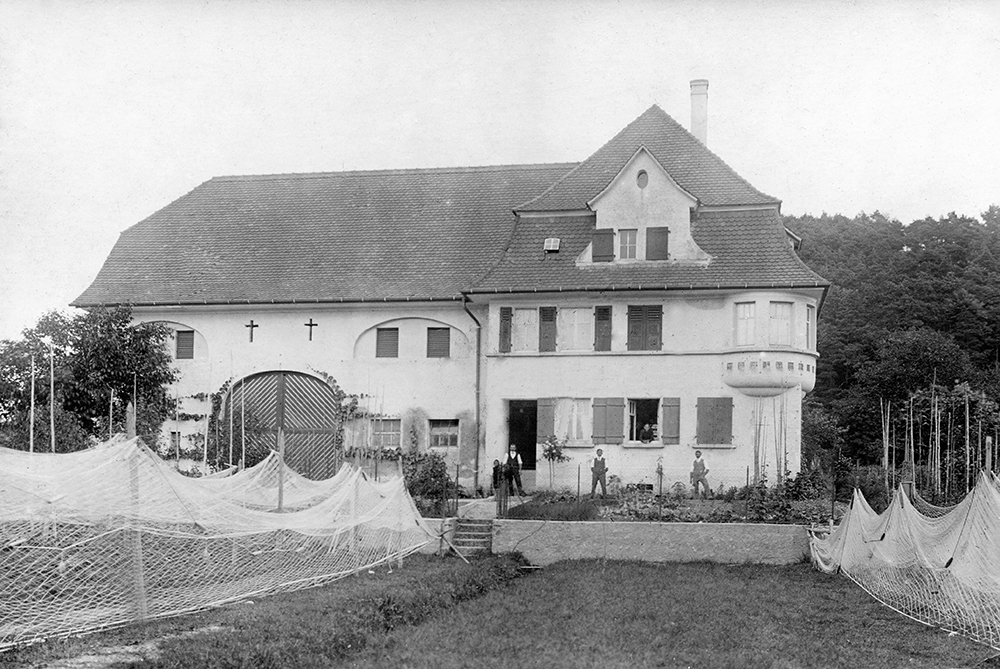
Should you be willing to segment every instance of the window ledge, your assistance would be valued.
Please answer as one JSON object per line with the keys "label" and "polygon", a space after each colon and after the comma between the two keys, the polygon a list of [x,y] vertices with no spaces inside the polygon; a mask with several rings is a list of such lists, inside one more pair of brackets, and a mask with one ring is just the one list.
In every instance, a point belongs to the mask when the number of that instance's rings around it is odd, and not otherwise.
{"label": "window ledge", "polygon": [[664,447],[664,444],[659,440],[656,440],[646,443],[639,441],[626,441],[622,444],[625,448],[648,449],[660,449]]}
{"label": "window ledge", "polygon": [[690,448],[695,450],[708,449],[720,450],[727,449],[733,449],[737,448],[737,444],[706,444],[693,443],[689,444]]}

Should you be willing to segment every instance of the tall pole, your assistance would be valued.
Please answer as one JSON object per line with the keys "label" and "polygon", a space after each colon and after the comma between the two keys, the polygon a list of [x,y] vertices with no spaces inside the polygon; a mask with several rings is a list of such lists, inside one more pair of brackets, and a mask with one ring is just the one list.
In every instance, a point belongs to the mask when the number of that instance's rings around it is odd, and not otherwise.
{"label": "tall pole", "polygon": [[30,405],[29,434],[29,452],[34,452],[34,433],[35,411],[35,358],[33,354],[31,358]]}
{"label": "tall pole", "polygon": [[110,388],[109,411],[109,441],[113,435],[113,412],[114,392],[114,388]]}
{"label": "tall pole", "polygon": [[241,381],[241,460],[241,468],[245,467],[246,446],[245,433],[245,383]]}
{"label": "tall pole", "polygon": [[54,385],[54,347],[52,343],[49,344],[50,352],[50,432],[51,452],[55,452],[56,445],[55,428],[55,408]]}

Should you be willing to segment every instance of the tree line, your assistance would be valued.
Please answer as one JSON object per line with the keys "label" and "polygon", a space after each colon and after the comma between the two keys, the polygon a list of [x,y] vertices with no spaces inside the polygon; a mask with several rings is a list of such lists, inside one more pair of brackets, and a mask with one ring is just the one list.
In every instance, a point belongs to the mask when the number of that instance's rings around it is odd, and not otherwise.
{"label": "tree line", "polygon": [[[913,478],[944,500],[964,493],[989,458],[996,470],[996,441],[1000,417],[1000,206],[993,205],[979,219],[951,214],[937,219],[927,218],[906,225],[879,214],[785,216],[785,226],[804,240],[798,253],[804,262],[832,283],[819,315],[817,381],[804,410],[803,461],[831,472],[848,465],[887,465],[894,477]],[[909,473],[901,471],[905,462],[912,462]]]}

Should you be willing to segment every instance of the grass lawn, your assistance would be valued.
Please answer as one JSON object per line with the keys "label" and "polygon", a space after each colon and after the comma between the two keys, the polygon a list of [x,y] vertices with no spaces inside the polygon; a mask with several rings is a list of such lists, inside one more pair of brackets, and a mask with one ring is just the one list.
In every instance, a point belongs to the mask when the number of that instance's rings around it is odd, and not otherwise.
{"label": "grass lawn", "polygon": [[[562,562],[510,581],[514,564],[495,558],[466,565],[456,559],[412,557],[401,570],[345,579],[326,587],[262,599],[192,616],[78,639],[55,642],[0,656],[0,664],[21,667],[70,667],[57,659],[93,652],[96,647],[160,639],[158,652],[130,666],[174,668],[235,667],[432,667],[440,669],[463,667],[544,667],[548,669],[602,667],[862,667],[998,667],[992,649],[909,620],[874,601],[845,577],[821,574],[805,564],[784,567],[594,561]],[[194,629],[209,630],[181,637],[167,636]]]}

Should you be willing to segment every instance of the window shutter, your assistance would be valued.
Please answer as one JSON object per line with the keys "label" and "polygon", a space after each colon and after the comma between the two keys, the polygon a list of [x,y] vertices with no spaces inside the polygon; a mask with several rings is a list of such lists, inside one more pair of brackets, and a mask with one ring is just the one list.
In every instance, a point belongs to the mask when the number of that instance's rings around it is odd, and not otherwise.
{"label": "window shutter", "polygon": [[661,350],[662,334],[662,305],[648,305],[646,308],[645,331],[645,350]]}
{"label": "window shutter", "polygon": [[680,398],[662,398],[662,407],[661,436],[663,444],[680,444]]}
{"label": "window shutter", "polygon": [[499,335],[499,352],[506,353],[511,351],[511,345],[512,307],[500,307]]}
{"label": "window shutter", "polygon": [[556,398],[542,398],[537,400],[536,441],[536,443],[542,443],[555,434],[555,420]]}
{"label": "window shutter", "polygon": [[539,352],[554,352],[556,349],[557,325],[557,307],[539,307]]}
{"label": "window shutter", "polygon": [[427,357],[447,358],[450,357],[450,328],[427,328]]}
{"label": "window shutter", "polygon": [[594,444],[603,444],[606,430],[606,406],[607,400],[602,398],[594,398],[593,402],[592,431],[592,439]]}
{"label": "window shutter", "polygon": [[632,351],[639,350],[644,350],[645,314],[645,309],[641,306],[629,306],[627,314],[627,348]]}
{"label": "window shutter", "polygon": [[176,359],[194,359],[194,330],[185,330],[183,331],[176,331]]}
{"label": "window shutter", "polygon": [[612,327],[612,306],[596,306],[595,311],[595,351],[611,351]]}
{"label": "window shutter", "polygon": [[624,419],[625,398],[608,398],[606,407],[605,436],[605,443],[612,444],[620,444],[624,442]]}
{"label": "window shutter", "polygon": [[376,357],[385,358],[398,358],[399,328],[378,328],[376,335]]}
{"label": "window shutter", "polygon": [[664,260],[668,259],[668,243],[669,229],[666,227],[648,227],[646,230],[646,241],[647,245],[646,252],[646,260]]}
{"label": "window shutter", "polygon": [[613,229],[601,229],[593,231],[592,242],[592,262],[610,262],[614,260],[614,249],[615,233]]}
{"label": "window shutter", "polygon": [[732,444],[732,414],[733,406],[731,397],[724,397],[720,398],[698,398],[698,444]]}

